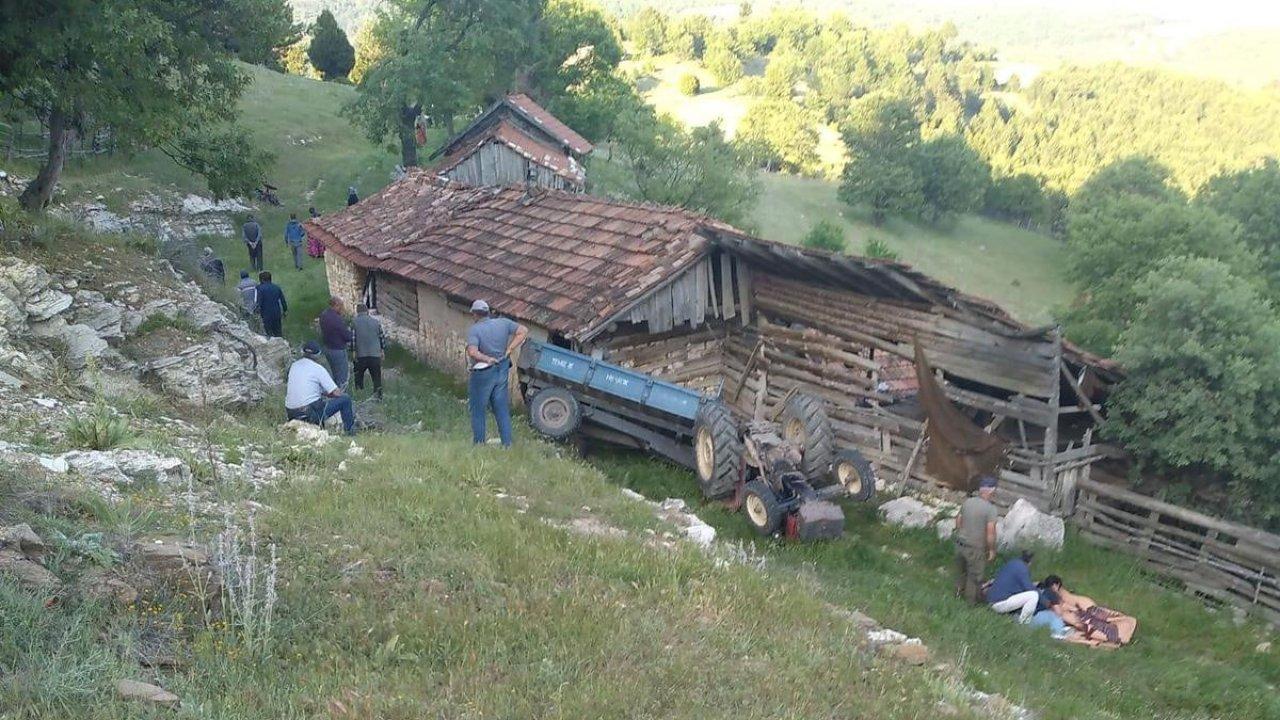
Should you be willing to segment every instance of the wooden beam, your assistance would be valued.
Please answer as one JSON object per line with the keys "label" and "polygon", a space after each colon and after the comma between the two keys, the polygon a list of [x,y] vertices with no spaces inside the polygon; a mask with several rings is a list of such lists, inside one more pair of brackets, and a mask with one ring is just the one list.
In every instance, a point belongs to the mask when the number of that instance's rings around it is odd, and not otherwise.
{"label": "wooden beam", "polygon": [[1078,406],[1082,409],[1087,411],[1094,420],[1096,424],[1101,425],[1105,422],[1105,418],[1094,407],[1093,403],[1089,400],[1076,380],[1064,365],[1060,364],[1059,368],[1062,377],[1067,381],[1068,385],[1072,390]]}
{"label": "wooden beam", "polygon": [[745,386],[747,377],[754,368],[756,363],[763,351],[764,345],[764,339],[759,339],[749,356],[746,364],[738,379],[736,388],[734,390],[730,399],[730,403],[733,404],[737,402],[742,390]]}

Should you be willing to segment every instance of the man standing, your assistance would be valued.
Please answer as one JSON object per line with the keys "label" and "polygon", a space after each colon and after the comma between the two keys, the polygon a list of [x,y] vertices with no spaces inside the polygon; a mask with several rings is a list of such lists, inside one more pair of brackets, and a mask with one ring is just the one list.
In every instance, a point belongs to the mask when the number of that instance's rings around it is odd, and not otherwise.
{"label": "man standing", "polygon": [[342,302],[337,296],[331,296],[328,307],[320,314],[318,322],[325,356],[331,370],[335,382],[340,386],[346,386],[349,374],[347,349],[352,340],[352,335],[342,315]]}
{"label": "man standing", "polygon": [[249,276],[249,272],[245,270],[240,270],[240,279],[236,288],[240,296],[243,316],[248,323],[253,324],[258,311],[258,287],[256,282]]}
{"label": "man standing", "polygon": [[291,213],[290,218],[285,229],[285,241],[291,250],[296,269],[303,270],[302,251],[303,243],[306,237],[306,233],[302,225],[297,218],[296,213]]}
{"label": "man standing", "polygon": [[350,186],[348,190],[347,202],[347,206],[349,207],[359,202],[359,197],[355,186]]}
{"label": "man standing", "polygon": [[477,321],[468,331],[466,352],[471,367],[469,381],[469,404],[474,444],[486,443],[486,411],[492,408],[503,447],[511,447],[512,433],[508,381],[511,364],[510,355],[527,338],[528,328],[509,319],[493,317],[488,302],[476,299],[470,309]]}
{"label": "man standing", "polygon": [[996,546],[996,525],[998,511],[991,501],[997,485],[996,478],[984,475],[980,480],[977,494],[966,499],[960,508],[954,535],[956,547],[955,563],[956,569],[956,593],[975,605],[982,601],[981,587],[984,577],[986,564],[995,558]]}
{"label": "man standing", "polygon": [[285,402],[286,415],[289,420],[301,420],[321,426],[326,419],[334,414],[340,413],[344,430],[348,434],[354,434],[355,422],[354,410],[350,396],[344,394],[327,372],[315,359],[320,353],[319,344],[309,340],[303,347],[303,357],[293,363],[289,369]]}
{"label": "man standing", "polygon": [[244,242],[248,250],[251,268],[259,271],[263,271],[263,250],[260,226],[253,215],[249,215],[242,228]]}
{"label": "man standing", "polygon": [[363,390],[363,377],[367,368],[372,380],[375,395],[379,400],[383,396],[381,364],[385,346],[385,337],[380,322],[368,312],[367,306],[362,303],[357,306],[357,313],[354,322],[354,339],[355,351],[354,372],[355,388]]}
{"label": "man standing", "polygon": [[282,337],[282,320],[287,314],[287,304],[282,289],[272,282],[272,276],[270,272],[264,271],[259,274],[259,285],[257,286],[258,310],[262,320],[265,333],[271,337]]}

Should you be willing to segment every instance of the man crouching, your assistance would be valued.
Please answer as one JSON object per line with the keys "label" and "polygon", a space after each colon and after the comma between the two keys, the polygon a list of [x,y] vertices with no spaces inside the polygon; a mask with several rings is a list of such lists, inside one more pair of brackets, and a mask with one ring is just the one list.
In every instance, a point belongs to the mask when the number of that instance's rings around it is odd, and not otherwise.
{"label": "man crouching", "polygon": [[289,420],[301,420],[321,426],[328,417],[340,413],[344,431],[348,434],[355,434],[355,416],[351,398],[338,387],[325,367],[315,360],[322,353],[319,344],[309,340],[302,348],[303,357],[294,362],[289,369],[285,402],[286,415]]}

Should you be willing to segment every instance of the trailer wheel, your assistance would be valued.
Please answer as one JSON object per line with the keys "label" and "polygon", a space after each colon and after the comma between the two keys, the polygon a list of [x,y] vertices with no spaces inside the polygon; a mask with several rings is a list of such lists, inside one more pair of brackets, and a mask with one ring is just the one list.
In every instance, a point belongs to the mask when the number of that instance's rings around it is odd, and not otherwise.
{"label": "trailer wheel", "polygon": [[875,493],[876,481],[871,465],[863,455],[855,449],[844,449],[839,452],[834,460],[831,474],[833,482],[838,482],[855,501],[864,502],[871,500]]}
{"label": "trailer wheel", "polygon": [[800,393],[793,396],[784,407],[781,418],[783,438],[801,449],[803,457],[800,469],[813,487],[823,487],[834,483],[829,471],[834,453],[834,432],[821,400],[811,395]]}
{"label": "trailer wheel", "polygon": [[731,494],[740,476],[743,448],[737,427],[727,406],[718,401],[703,403],[695,419],[694,434],[695,466],[700,487],[704,496],[709,499],[721,499]]}
{"label": "trailer wheel", "polygon": [[743,508],[749,522],[758,533],[763,536],[772,536],[781,527],[784,517],[784,512],[772,487],[764,479],[758,479],[748,482],[743,488]]}
{"label": "trailer wheel", "polygon": [[556,387],[548,387],[535,392],[529,403],[529,417],[531,425],[543,436],[556,440],[565,439],[578,429],[581,422],[581,408],[576,398],[567,390]]}

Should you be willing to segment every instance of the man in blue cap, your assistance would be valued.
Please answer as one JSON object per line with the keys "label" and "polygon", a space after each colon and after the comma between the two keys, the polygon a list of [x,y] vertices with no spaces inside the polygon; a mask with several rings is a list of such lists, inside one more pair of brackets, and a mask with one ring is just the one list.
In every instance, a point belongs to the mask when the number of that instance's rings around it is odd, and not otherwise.
{"label": "man in blue cap", "polygon": [[977,604],[984,601],[981,589],[987,563],[994,560],[997,546],[996,525],[999,515],[998,510],[991,501],[997,486],[997,480],[991,476],[984,476],[980,479],[977,493],[964,501],[959,510],[954,536],[956,547],[955,563],[956,571],[956,593],[972,603]]}
{"label": "man in blue cap", "polygon": [[302,348],[303,357],[293,363],[289,369],[285,402],[286,415],[289,420],[300,420],[321,426],[328,417],[340,413],[344,430],[348,434],[355,434],[355,414],[350,396],[344,394],[331,377],[327,369],[315,359],[322,353],[319,344],[309,340]]}
{"label": "man in blue cap", "polygon": [[474,444],[486,443],[487,410],[492,409],[503,447],[511,447],[512,433],[508,381],[511,365],[510,356],[527,336],[529,329],[507,318],[494,317],[486,300],[475,300],[471,307],[471,312],[476,321],[468,331],[466,352],[470,365],[469,390],[469,404]]}

